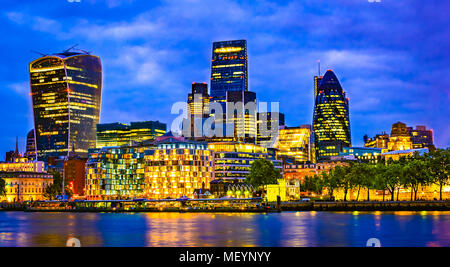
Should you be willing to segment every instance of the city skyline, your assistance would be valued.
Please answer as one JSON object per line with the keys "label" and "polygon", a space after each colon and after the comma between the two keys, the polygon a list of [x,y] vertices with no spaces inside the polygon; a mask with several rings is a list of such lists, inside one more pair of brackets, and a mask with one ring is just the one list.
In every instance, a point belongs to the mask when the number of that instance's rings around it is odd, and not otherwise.
{"label": "city skyline", "polygon": [[[211,67],[210,54],[213,41],[247,39],[249,67],[249,90],[257,93],[259,101],[271,101],[280,102],[280,112],[286,113],[286,125],[292,127],[312,123],[313,100],[313,76],[317,74],[317,60],[321,59],[324,70],[330,68],[335,71],[350,100],[350,123],[352,127],[352,144],[362,147],[364,134],[371,136],[389,129],[394,122],[401,121],[410,126],[423,125],[434,129],[436,147],[449,147],[450,137],[446,115],[450,108],[444,104],[450,99],[448,78],[436,76],[445,73],[444,61],[449,55],[433,49],[428,40],[424,42],[430,49],[416,50],[420,47],[403,45],[395,37],[378,40],[379,36],[371,29],[360,39],[354,36],[365,31],[356,27],[351,27],[337,36],[322,24],[317,28],[301,24],[297,25],[291,16],[281,20],[281,25],[275,27],[276,21],[272,21],[273,31],[257,31],[257,26],[261,24],[253,18],[247,26],[238,26],[241,18],[229,19],[235,13],[224,11],[227,22],[219,20],[218,24],[238,27],[236,31],[230,30],[218,34],[208,30],[193,36],[181,35],[176,37],[164,35],[154,41],[162,43],[155,45],[141,34],[132,32],[133,27],[141,27],[148,35],[153,36],[159,28],[151,23],[163,20],[169,32],[181,29],[180,24],[173,25],[154,14],[156,9],[176,10],[175,6],[165,3],[144,12],[132,11],[127,2],[116,1],[117,5],[86,1],[82,3],[58,3],[56,9],[66,8],[81,18],[89,18],[93,16],[89,9],[99,8],[111,11],[112,19],[100,18],[91,24],[78,18],[64,18],[44,12],[30,13],[32,9],[21,8],[21,4],[11,4],[1,19],[7,26],[0,31],[18,31],[19,38],[2,42],[4,52],[3,57],[11,63],[0,71],[0,82],[6,89],[0,97],[8,100],[2,107],[3,115],[12,109],[16,112],[6,118],[0,137],[2,151],[12,150],[17,135],[20,142],[19,149],[24,152],[27,132],[32,128],[32,115],[26,69],[27,64],[40,56],[27,52],[31,49],[49,53],[61,51],[75,43],[99,56],[104,64],[104,91],[100,123],[158,120],[170,124],[174,118],[170,116],[170,106],[177,101],[184,101],[192,82],[208,82]],[[291,2],[287,4],[255,4],[262,20],[268,22],[289,7],[303,15],[318,19],[334,8],[337,17],[344,15],[347,10],[359,10],[364,14],[355,14],[348,20],[362,22],[360,27],[371,25],[378,19],[386,23],[382,11],[398,10],[400,21],[389,34],[396,33],[395,29],[412,18],[411,9],[403,8],[406,3],[364,3],[360,1],[346,1],[340,9],[327,3],[322,14],[316,8],[307,3],[303,6]],[[219,11],[214,8],[205,12],[204,16],[182,15],[182,20],[198,22],[190,30],[200,27]],[[222,2],[242,12],[252,12],[248,3],[238,5],[230,0]],[[102,30],[100,36],[94,36],[87,31],[92,26]],[[331,28],[344,25],[350,21],[336,22],[326,20]],[[449,27],[437,17],[432,23],[443,26],[443,33]],[[194,3],[194,14],[200,14],[202,3]],[[318,41],[319,37],[333,39],[325,45]],[[303,35],[297,32],[295,26],[312,33]],[[430,11],[426,5],[422,11],[424,16]],[[404,35],[413,34],[407,29],[401,29]],[[380,41],[376,46],[366,39]],[[344,44],[344,40],[353,40],[352,45]],[[149,4],[135,2],[133,7]],[[105,50],[99,47],[110,41]],[[292,34],[290,38],[283,36],[283,32]],[[63,31],[64,26],[69,26],[70,32]],[[399,93],[391,87],[399,88],[404,94]],[[429,33],[423,26],[421,34]],[[125,48],[117,48],[124,43],[128,43]],[[151,98],[155,105],[147,105]],[[370,19],[362,18],[371,13]]]}

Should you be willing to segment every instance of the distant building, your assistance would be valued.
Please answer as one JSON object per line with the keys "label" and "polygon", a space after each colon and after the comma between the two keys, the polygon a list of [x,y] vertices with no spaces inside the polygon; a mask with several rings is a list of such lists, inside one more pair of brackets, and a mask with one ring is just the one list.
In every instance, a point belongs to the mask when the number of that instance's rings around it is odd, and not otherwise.
{"label": "distant building", "polygon": [[166,132],[166,124],[162,123],[158,121],[145,121],[141,122],[131,122],[128,126],[128,124],[119,123],[97,124],[97,148],[118,146],[125,145],[130,145],[134,142],[141,142],[145,140],[154,140],[156,137],[164,135]]}
{"label": "distant building", "polygon": [[316,164],[308,163],[310,164],[303,164],[285,163],[283,166],[283,178],[286,180],[296,180],[303,181],[306,176],[310,176],[311,177],[317,173],[316,170]]}
{"label": "distant building", "polygon": [[[273,147],[275,141],[278,135],[279,128],[285,125],[285,116],[283,113],[275,112],[257,112],[257,130],[258,134],[257,139],[257,144],[266,147]],[[272,136],[264,133],[260,129],[266,129],[270,133],[276,133]]]}
{"label": "distant building", "polygon": [[361,162],[373,162],[373,163],[377,162],[378,156],[382,153],[382,149],[380,148],[359,147],[344,147],[342,151],[339,155],[340,156],[344,156],[344,157],[348,156],[352,156],[356,159]]}
{"label": "distant building", "polygon": [[201,137],[203,134],[203,124],[205,119],[209,118],[209,109],[210,97],[208,93],[208,87],[206,83],[192,83],[192,90],[190,94],[188,94],[188,100],[187,102],[190,114],[190,119],[189,123],[190,127],[190,136],[185,137]]}
{"label": "distant building", "polygon": [[36,160],[36,148],[34,134],[34,129],[33,129],[29,131],[27,135],[26,150],[24,157],[31,159]]}
{"label": "distant building", "polygon": [[102,88],[102,67],[99,57],[83,52],[73,52],[69,51],[41,57],[29,64],[29,73],[31,89],[31,96],[33,108],[37,156],[39,160],[46,159],[50,156],[54,157],[69,156],[72,150],[72,144],[76,147],[76,153],[86,155],[88,148],[95,148],[96,126],[99,122]]}
{"label": "distant building", "polygon": [[45,172],[45,166],[44,162],[40,161],[32,161],[27,158],[17,158],[13,160],[15,161],[10,162],[0,163],[0,171],[5,172]]}
{"label": "distant building", "polygon": [[275,148],[278,149],[277,156],[282,157],[289,157],[299,162],[309,162],[313,163],[316,161],[314,143],[314,136],[311,130],[311,125],[303,125],[299,127],[281,127],[279,131],[278,136],[274,145]]}
{"label": "distant building", "polygon": [[424,148],[435,149],[434,143],[433,140],[433,132],[431,129],[427,129],[426,126],[417,126],[415,130],[413,127],[407,127],[408,132],[410,135],[414,150],[415,149]]}
{"label": "distant building", "polygon": [[44,195],[46,187],[47,187],[53,183],[53,175],[42,172],[28,172],[18,171],[9,172],[0,171],[0,178],[4,180],[6,185],[6,195],[0,197],[0,201],[15,202],[44,200]]}
{"label": "distant building", "polygon": [[83,196],[85,195],[86,166],[87,158],[84,158],[72,156],[63,162],[65,187],[66,186],[73,192],[74,197]]}
{"label": "distant building", "polygon": [[[313,130],[316,135],[316,140],[317,157],[320,162],[332,156],[336,156],[341,152],[343,147],[351,147],[351,138],[349,112],[349,101],[338,80],[333,71],[329,70],[325,74],[322,79],[315,79],[315,102],[314,109]],[[317,82],[320,80],[319,86],[317,88]]]}
{"label": "distant building", "polygon": [[388,145],[388,151],[407,150],[412,149],[412,143],[410,135],[407,128],[405,123],[400,122],[396,122],[398,123],[393,124]]}
{"label": "distant building", "polygon": [[271,150],[254,144],[246,143],[235,143],[232,142],[228,143],[209,143],[208,148],[215,152],[214,167],[215,165],[215,179],[222,179],[225,181],[231,181],[235,180],[239,182],[244,182],[244,181],[250,172],[251,165],[255,160],[265,158],[271,161],[276,169],[278,169],[282,174],[282,161],[276,159],[275,155]]}
{"label": "distant building", "polygon": [[242,182],[225,180],[221,179],[216,179],[210,182],[210,191],[214,198],[230,197],[237,198],[248,198],[252,197],[256,190],[253,186]]}
{"label": "distant building", "polygon": [[246,40],[234,40],[232,41],[222,41],[213,43],[211,78],[211,96],[213,101],[221,104],[224,113],[226,113],[226,102],[227,92],[231,91],[236,92],[248,91],[247,56],[247,44]]}
{"label": "distant building", "polygon": [[427,148],[424,148],[420,149],[412,149],[404,150],[392,151],[386,152],[381,154],[381,156],[385,158],[386,161],[390,159],[395,160],[395,161],[398,160],[403,157],[410,157],[414,155],[414,153],[419,153],[419,155],[423,156],[424,154],[429,152],[429,149]]}
{"label": "distant building", "polygon": [[[245,92],[229,91],[226,93],[227,119],[227,123],[234,125],[234,134],[239,138],[245,142],[252,143],[256,143],[257,133],[257,116],[256,97],[256,93],[247,91]],[[237,105],[237,103],[243,103],[244,107],[241,105]],[[234,112],[232,107],[235,107]],[[229,135],[228,130],[226,135]]]}
{"label": "distant building", "polygon": [[388,134],[384,133],[380,134],[377,134],[375,137],[371,138],[365,138],[365,145],[363,146],[370,148],[375,148],[386,149],[388,148],[389,138],[390,138]]}

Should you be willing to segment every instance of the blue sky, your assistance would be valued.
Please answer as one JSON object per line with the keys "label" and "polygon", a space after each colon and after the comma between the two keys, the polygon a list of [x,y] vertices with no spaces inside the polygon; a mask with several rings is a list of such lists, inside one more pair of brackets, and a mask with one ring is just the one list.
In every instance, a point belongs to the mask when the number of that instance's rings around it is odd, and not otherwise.
{"label": "blue sky", "polygon": [[14,148],[15,136],[20,136],[20,149],[24,151],[26,134],[33,126],[28,80],[27,64],[38,57],[30,49],[48,53],[59,52],[75,44],[79,47],[101,57],[104,71],[104,80],[101,122],[127,122],[141,120],[159,120],[170,125],[175,116],[169,114],[173,103],[186,100],[192,82],[209,82],[212,41],[246,39],[248,43],[249,69],[249,90],[256,92],[259,101],[278,101],[289,127],[311,123],[313,106],[313,77],[317,72],[317,59],[321,60],[322,72],[333,68],[350,100],[350,114],[353,145],[361,146],[364,133],[372,136],[382,131],[389,131],[393,123],[400,121],[412,126],[425,125],[434,130],[437,147],[450,147],[450,75],[450,21],[447,14],[450,5],[447,1],[386,0],[373,4],[366,0],[244,1],[220,0],[151,1],[145,0],[82,0],[78,3],[65,0],[3,0],[0,15],[0,43],[2,63],[0,67],[0,91],[2,122],[0,130],[0,153]]}

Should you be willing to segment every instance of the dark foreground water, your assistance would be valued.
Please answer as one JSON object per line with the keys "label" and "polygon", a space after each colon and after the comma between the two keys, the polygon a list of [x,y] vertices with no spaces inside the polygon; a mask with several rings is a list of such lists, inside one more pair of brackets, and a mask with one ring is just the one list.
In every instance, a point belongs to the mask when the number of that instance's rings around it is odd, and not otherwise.
{"label": "dark foreground water", "polygon": [[378,238],[383,246],[450,246],[450,212],[374,212],[370,213],[356,212],[290,212],[263,214],[250,213],[246,214],[231,213],[227,214],[191,213],[130,213],[126,214],[104,213],[46,213],[0,212],[0,246],[65,246],[67,240],[72,237],[78,238],[83,246],[297,246],[365,246],[368,238]]}

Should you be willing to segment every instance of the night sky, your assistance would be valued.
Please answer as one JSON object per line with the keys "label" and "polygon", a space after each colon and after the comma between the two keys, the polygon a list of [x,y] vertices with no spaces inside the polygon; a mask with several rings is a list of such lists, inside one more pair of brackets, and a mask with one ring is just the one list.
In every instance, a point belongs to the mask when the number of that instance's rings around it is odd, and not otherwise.
{"label": "night sky", "polygon": [[157,120],[167,123],[169,127],[176,116],[170,115],[171,105],[178,101],[186,101],[192,82],[209,82],[212,41],[246,39],[248,43],[249,73],[249,90],[256,92],[258,100],[280,102],[280,111],[285,113],[288,127],[312,123],[313,99],[313,76],[318,73],[317,60],[321,59],[322,73],[333,68],[350,100],[350,115],[353,146],[363,146],[363,134],[372,136],[383,131],[389,132],[393,123],[401,121],[409,126],[424,125],[434,130],[436,145],[441,148],[450,146],[450,20],[448,16],[450,2],[438,0],[383,0],[372,3],[367,0],[246,1],[204,0],[169,1],[143,0],[81,0],[77,3],[72,0],[3,0],[0,15],[1,52],[0,79],[1,118],[0,139],[0,159],[4,159],[4,152],[14,149],[15,139],[19,135],[20,151],[24,151],[27,132],[34,126],[29,93],[28,63],[40,56],[30,50],[48,53],[60,52],[75,44],[81,49],[89,51],[102,58],[104,77],[101,122],[126,122],[144,120]]}

